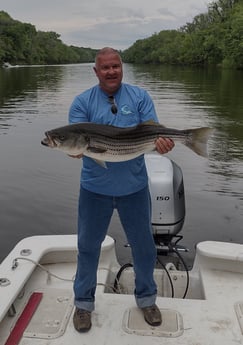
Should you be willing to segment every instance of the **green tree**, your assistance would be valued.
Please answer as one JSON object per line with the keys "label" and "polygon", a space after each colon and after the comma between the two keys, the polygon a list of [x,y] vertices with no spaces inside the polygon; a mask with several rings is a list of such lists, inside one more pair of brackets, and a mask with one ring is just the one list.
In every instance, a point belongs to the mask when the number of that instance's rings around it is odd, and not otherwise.
{"label": "green tree", "polygon": [[152,63],[208,65],[220,65],[224,67],[239,68],[243,68],[243,0],[218,0],[209,4],[207,13],[199,14],[193,18],[192,23],[187,23],[178,30],[162,31],[146,39],[137,41],[133,45],[123,52],[124,61],[139,63]]}
{"label": "green tree", "polygon": [[55,32],[50,32],[36,31],[36,27],[31,24],[23,23],[13,19],[4,11],[0,11],[0,64],[7,61],[13,64],[50,64],[73,63],[93,61],[96,51],[90,48],[82,48],[65,45],[61,40],[59,34]]}

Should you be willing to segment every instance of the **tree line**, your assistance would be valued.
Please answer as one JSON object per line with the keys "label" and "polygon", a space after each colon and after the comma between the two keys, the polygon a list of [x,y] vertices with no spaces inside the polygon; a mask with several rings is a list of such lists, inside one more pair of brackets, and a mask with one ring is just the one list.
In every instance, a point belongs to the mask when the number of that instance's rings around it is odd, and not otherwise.
{"label": "tree line", "polygon": [[[121,53],[124,62],[144,64],[166,64],[189,65],[218,65],[229,68],[243,69],[243,0],[218,0],[209,4],[207,12],[195,16],[193,20],[177,30],[163,30],[145,39],[138,40],[131,46]],[[31,24],[21,22],[13,19],[5,11],[0,11],[0,65],[5,61],[15,64],[55,64],[89,62],[93,62],[97,50],[83,47],[68,46],[62,42],[58,33],[54,32],[45,32],[36,30],[35,26]]]}
{"label": "tree line", "polygon": [[34,25],[27,23],[23,23],[19,21],[12,19],[10,15],[4,11],[0,11],[0,67],[3,62],[8,62],[12,64],[55,64],[72,63],[89,62],[93,61],[97,50],[89,48],[70,46],[67,45],[62,42],[58,33],[50,31],[50,32],[37,31]]}
{"label": "tree line", "polygon": [[209,4],[207,13],[200,14],[194,17],[193,21],[186,24],[178,30],[165,30],[155,34],[150,37],[145,39],[137,40],[133,45],[123,52],[123,57],[124,61],[132,63],[141,63],[191,65],[218,65],[229,68],[243,69],[243,0],[219,0]]}

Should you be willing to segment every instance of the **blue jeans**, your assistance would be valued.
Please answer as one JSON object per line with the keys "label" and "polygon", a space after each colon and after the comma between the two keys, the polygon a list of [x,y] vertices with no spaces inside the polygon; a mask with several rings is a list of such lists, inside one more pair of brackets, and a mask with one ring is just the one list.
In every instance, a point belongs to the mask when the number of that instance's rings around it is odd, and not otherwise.
{"label": "blue jeans", "polygon": [[153,277],[153,273],[156,260],[156,250],[151,229],[151,204],[149,191],[147,187],[135,193],[129,195],[117,197],[108,196],[94,193],[86,190],[81,187],[79,201],[78,234],[78,255],[77,270],[74,284],[75,304],[76,307],[90,311],[94,310],[95,295],[97,279],[97,270],[101,247],[101,245],[106,235],[107,231],[114,209],[117,209],[121,222],[132,250],[133,262],[135,274],[135,296],[138,307],[142,308],[153,305],[155,302],[157,291],[157,287]]}

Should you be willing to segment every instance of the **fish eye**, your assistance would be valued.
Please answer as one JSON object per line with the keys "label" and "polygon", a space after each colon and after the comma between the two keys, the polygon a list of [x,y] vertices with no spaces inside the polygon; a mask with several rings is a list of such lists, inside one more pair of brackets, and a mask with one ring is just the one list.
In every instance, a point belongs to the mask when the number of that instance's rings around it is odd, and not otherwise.
{"label": "fish eye", "polygon": [[62,142],[65,141],[66,138],[65,135],[59,135],[58,139]]}

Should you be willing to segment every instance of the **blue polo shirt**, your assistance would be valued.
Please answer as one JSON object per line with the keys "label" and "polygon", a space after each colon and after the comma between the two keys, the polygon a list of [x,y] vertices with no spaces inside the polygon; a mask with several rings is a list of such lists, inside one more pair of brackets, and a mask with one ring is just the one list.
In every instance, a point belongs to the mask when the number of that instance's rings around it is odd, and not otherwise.
{"label": "blue polo shirt", "polygon": [[[108,95],[97,85],[76,96],[70,108],[69,115],[69,123],[88,122],[93,122],[103,124],[107,124],[119,127],[131,127],[143,122],[150,120],[158,121],[153,102],[150,96],[145,90],[133,85],[122,83],[117,92],[113,94],[118,111],[116,115],[112,113]],[[120,196],[134,193],[144,188],[148,182],[146,167],[143,154],[141,156],[125,162],[106,162],[107,169],[99,165],[92,159],[88,157],[83,157],[83,165],[81,173],[81,184],[83,188],[96,193],[113,196]]]}

